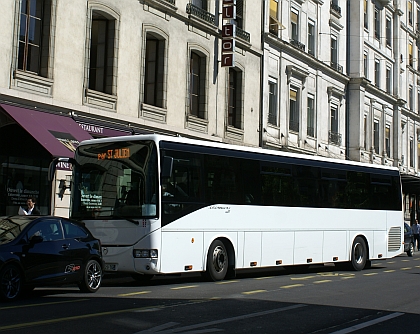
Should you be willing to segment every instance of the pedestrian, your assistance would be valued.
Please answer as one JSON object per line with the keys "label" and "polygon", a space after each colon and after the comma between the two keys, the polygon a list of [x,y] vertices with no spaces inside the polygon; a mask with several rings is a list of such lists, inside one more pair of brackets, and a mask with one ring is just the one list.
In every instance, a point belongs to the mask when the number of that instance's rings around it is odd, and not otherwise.
{"label": "pedestrian", "polygon": [[417,219],[416,219],[413,225],[412,224],[412,228],[414,239],[414,248],[416,248],[416,243],[417,245],[417,250],[420,251],[420,234],[419,236],[420,230],[420,225]]}
{"label": "pedestrian", "polygon": [[22,215],[38,215],[42,214],[39,212],[41,211],[36,208],[35,207],[36,202],[36,198],[32,196],[30,196],[27,200],[26,205],[27,203],[27,207],[25,208],[20,207],[19,210],[19,214]]}

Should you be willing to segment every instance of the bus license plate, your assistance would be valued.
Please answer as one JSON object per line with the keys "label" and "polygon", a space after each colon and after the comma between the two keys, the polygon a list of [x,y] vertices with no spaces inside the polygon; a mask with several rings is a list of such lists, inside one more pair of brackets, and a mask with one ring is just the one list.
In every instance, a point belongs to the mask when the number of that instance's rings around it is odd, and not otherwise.
{"label": "bus license plate", "polygon": [[107,263],[106,263],[104,267],[104,271],[117,271],[117,264]]}

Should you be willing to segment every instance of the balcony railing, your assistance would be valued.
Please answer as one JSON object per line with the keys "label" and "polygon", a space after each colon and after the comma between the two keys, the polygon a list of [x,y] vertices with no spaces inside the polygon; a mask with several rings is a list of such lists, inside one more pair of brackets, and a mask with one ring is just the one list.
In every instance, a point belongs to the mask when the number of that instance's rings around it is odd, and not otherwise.
{"label": "balcony railing", "polygon": [[161,0],[159,1],[170,3],[168,4],[175,5],[175,0]]}
{"label": "balcony railing", "polygon": [[290,40],[290,44],[303,51],[305,51],[305,45],[299,41],[292,39]]}
{"label": "balcony railing", "polygon": [[342,135],[340,133],[332,132],[334,131],[329,131],[329,143],[332,144],[339,145],[340,147],[342,140]]}
{"label": "balcony railing", "polygon": [[209,23],[214,25],[215,23],[215,15],[212,14],[190,3],[188,5],[187,3],[186,10],[187,14],[197,17]]}
{"label": "balcony railing", "polygon": [[238,27],[236,27],[236,37],[237,37],[248,42],[250,42],[250,33],[249,33],[242,29]]}
{"label": "balcony railing", "polygon": [[341,7],[339,5],[332,2],[331,3],[331,10],[335,12],[336,13],[341,16]]}
{"label": "balcony railing", "polygon": [[341,73],[343,73],[343,66],[335,62],[331,62],[331,67]]}

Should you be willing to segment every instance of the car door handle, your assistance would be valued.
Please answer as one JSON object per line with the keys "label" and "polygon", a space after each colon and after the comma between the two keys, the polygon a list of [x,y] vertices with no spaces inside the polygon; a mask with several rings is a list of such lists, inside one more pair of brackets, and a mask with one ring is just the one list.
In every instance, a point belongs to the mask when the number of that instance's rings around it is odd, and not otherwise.
{"label": "car door handle", "polygon": [[63,244],[62,247],[64,249],[68,249],[69,247],[69,245],[67,244]]}

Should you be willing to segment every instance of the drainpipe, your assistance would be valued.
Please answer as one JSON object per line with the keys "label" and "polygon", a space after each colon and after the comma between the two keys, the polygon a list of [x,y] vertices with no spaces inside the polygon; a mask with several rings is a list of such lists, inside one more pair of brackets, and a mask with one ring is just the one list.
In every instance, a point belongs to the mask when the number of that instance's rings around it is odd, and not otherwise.
{"label": "drainpipe", "polygon": [[263,148],[263,127],[264,107],[264,100],[263,95],[264,97],[264,39],[265,29],[264,31],[265,25],[265,6],[266,0],[262,0],[262,10],[261,33],[261,43],[262,55],[260,58],[260,101],[259,124],[259,147]]}

